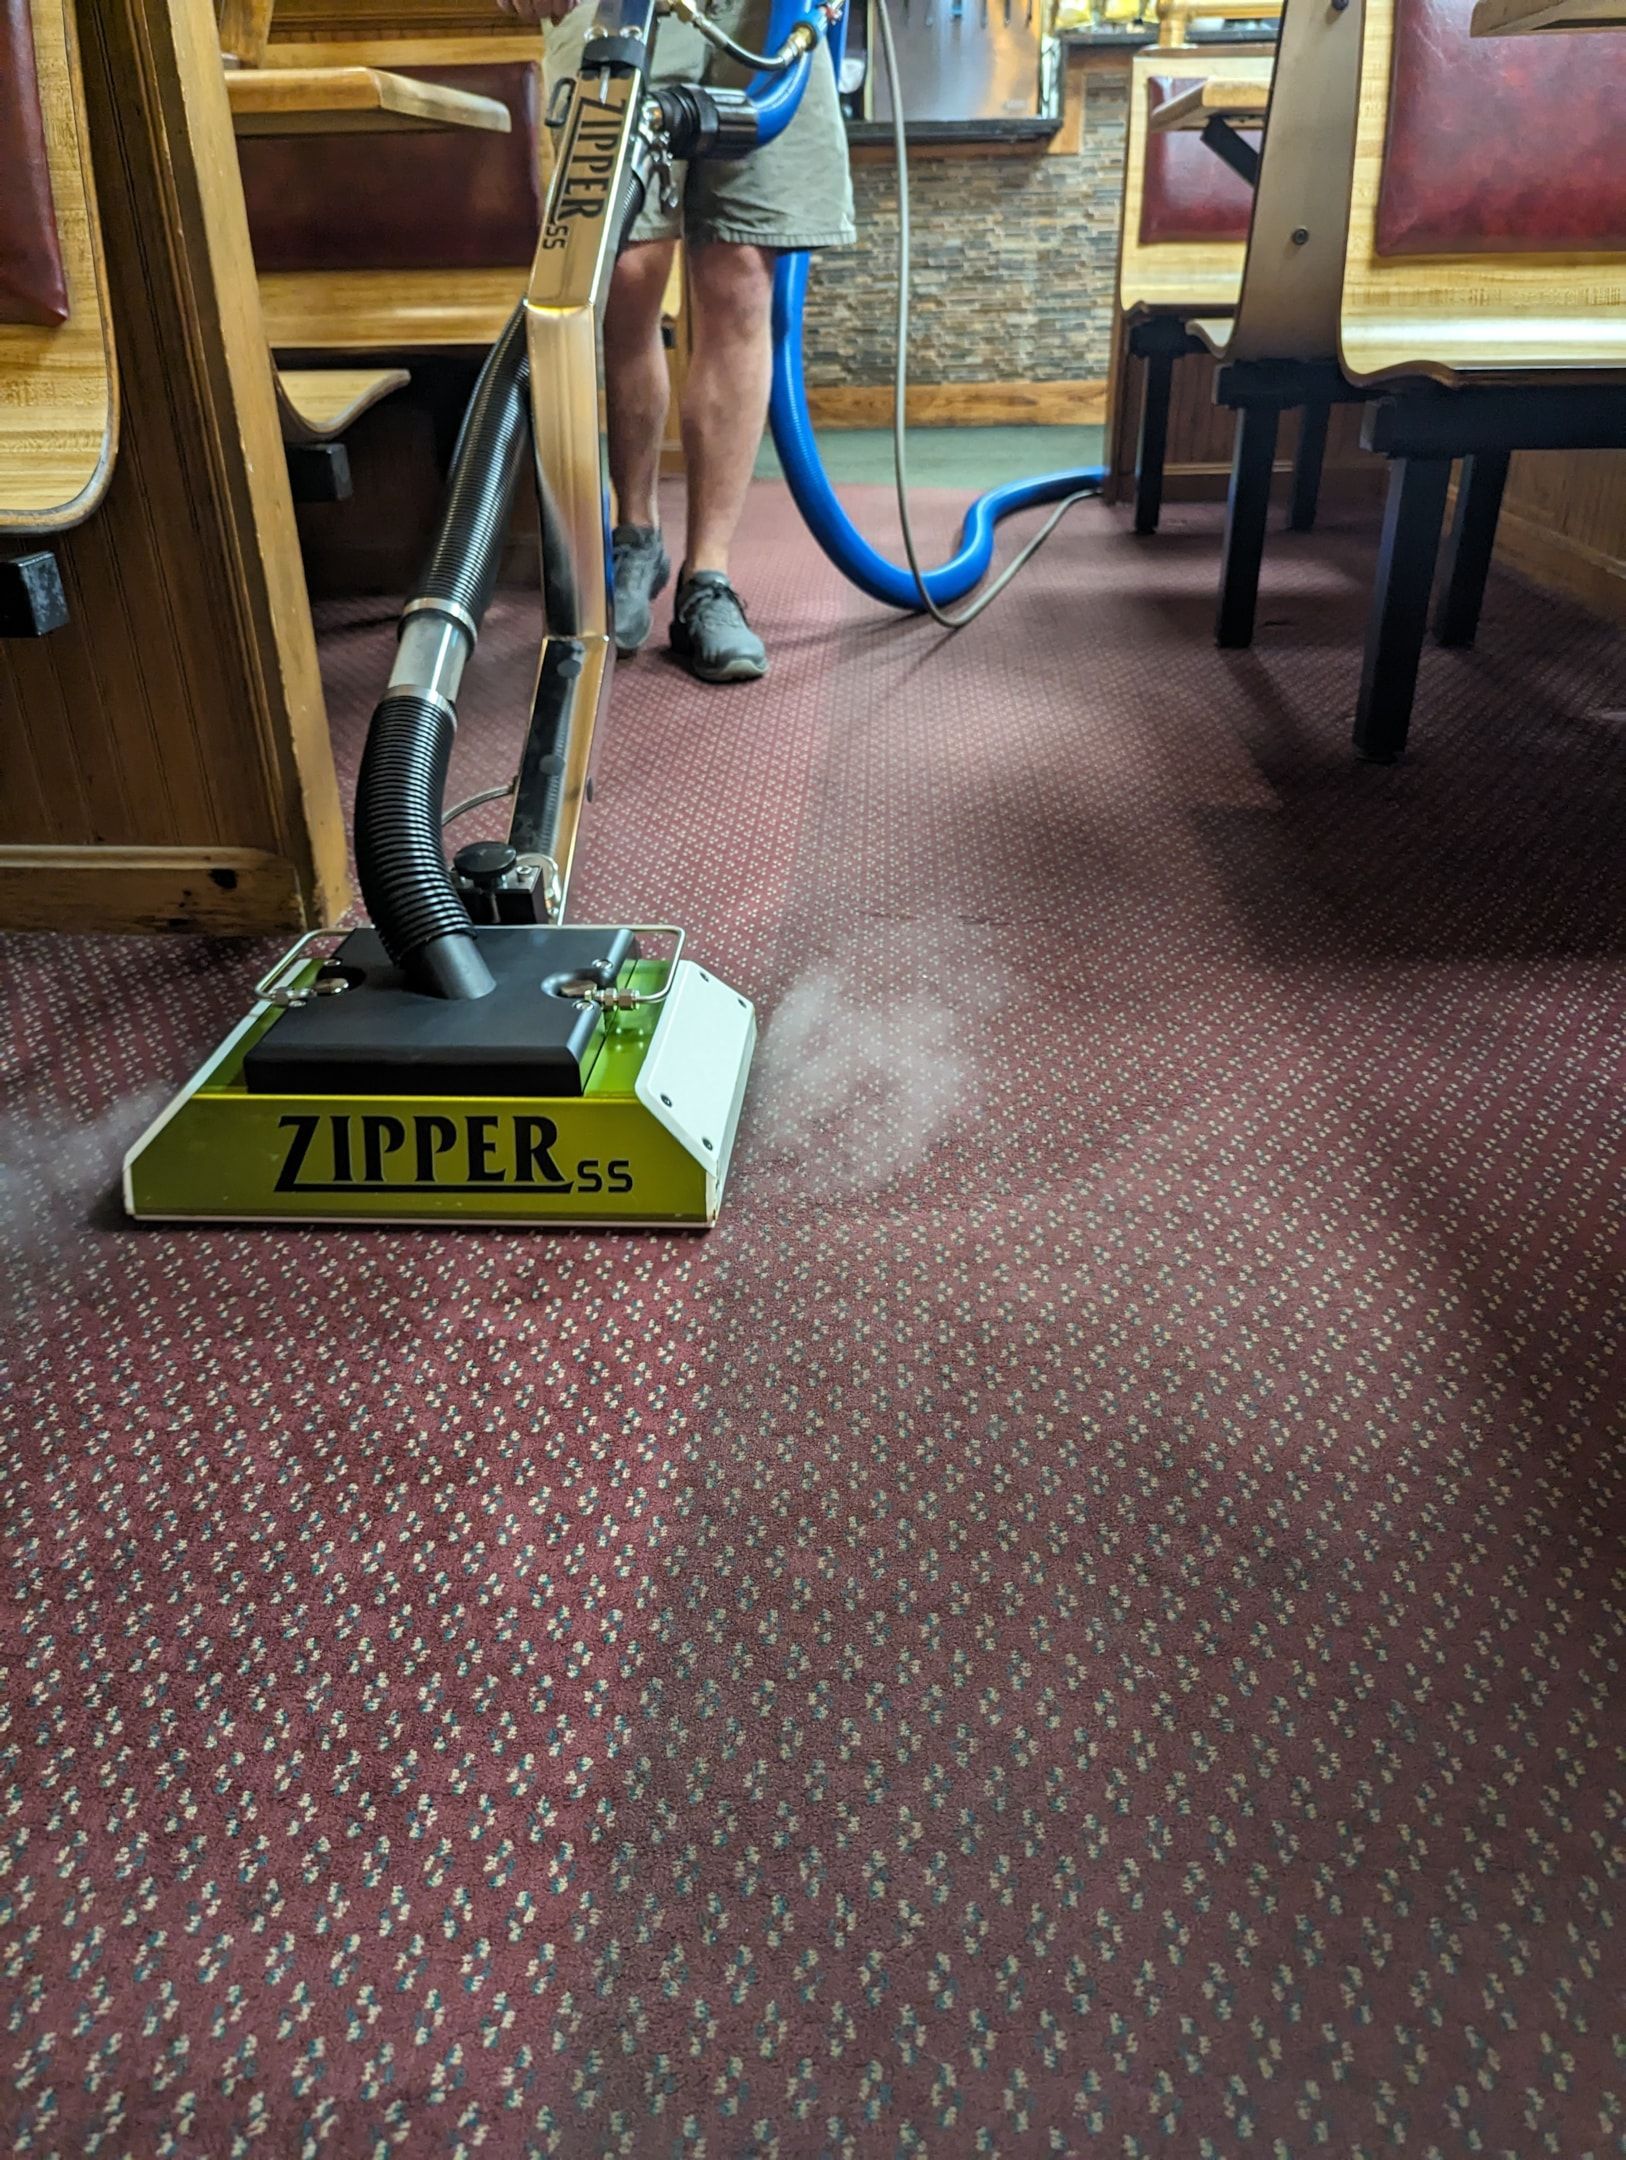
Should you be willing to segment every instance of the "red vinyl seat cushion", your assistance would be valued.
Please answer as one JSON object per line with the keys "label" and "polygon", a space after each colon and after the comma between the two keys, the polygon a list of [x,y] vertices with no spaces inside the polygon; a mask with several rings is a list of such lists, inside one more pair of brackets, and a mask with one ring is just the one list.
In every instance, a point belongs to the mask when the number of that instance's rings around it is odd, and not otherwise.
{"label": "red vinyl seat cushion", "polygon": [[1473,0],[1396,0],[1389,119],[1376,225],[1379,255],[1455,254],[1479,252],[1610,251],[1626,250],[1626,33],[1551,34],[1474,39],[1468,34]]}
{"label": "red vinyl seat cushion", "polygon": [[[1147,136],[1140,228],[1141,244],[1247,241],[1251,217],[1252,191],[1193,131],[1183,130]],[[1149,111],[1154,112],[1201,79],[1155,76],[1148,78]],[[1245,131],[1256,141],[1257,131]]]}
{"label": "red vinyl seat cushion", "polygon": [[64,323],[69,313],[67,286],[53,202],[38,85],[30,0],[0,0],[0,324],[54,326]]}
{"label": "red vinyl seat cushion", "polygon": [[513,125],[508,135],[463,128],[418,132],[242,138],[238,146],[256,266],[266,272],[354,269],[486,269],[528,264],[533,256],[542,208],[538,158],[540,68],[533,62],[505,62],[443,69],[402,69],[395,72],[498,100],[509,106]]}

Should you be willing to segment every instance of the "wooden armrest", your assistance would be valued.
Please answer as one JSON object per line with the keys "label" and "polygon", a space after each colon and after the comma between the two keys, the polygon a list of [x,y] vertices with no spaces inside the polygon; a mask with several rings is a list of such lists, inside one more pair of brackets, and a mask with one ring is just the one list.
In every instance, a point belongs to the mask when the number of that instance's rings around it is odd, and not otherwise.
{"label": "wooden armrest", "polygon": [[327,68],[247,68],[228,70],[226,80],[234,128],[238,135],[288,135],[305,133],[424,130],[461,126],[502,133],[511,131],[511,114],[502,102],[368,66]]}
{"label": "wooden armrest", "polygon": [[1161,106],[1150,116],[1149,131],[1200,130],[1216,117],[1242,124],[1257,124],[1265,117],[1271,89],[1267,82],[1214,78],[1195,84]]}
{"label": "wooden armrest", "polygon": [[1477,38],[1544,31],[1621,29],[1626,26],[1626,0],[1477,0],[1471,19],[1471,34]]}
{"label": "wooden armrest", "polygon": [[301,445],[336,440],[365,411],[410,381],[409,371],[398,368],[375,369],[275,370],[279,414],[284,442]]}

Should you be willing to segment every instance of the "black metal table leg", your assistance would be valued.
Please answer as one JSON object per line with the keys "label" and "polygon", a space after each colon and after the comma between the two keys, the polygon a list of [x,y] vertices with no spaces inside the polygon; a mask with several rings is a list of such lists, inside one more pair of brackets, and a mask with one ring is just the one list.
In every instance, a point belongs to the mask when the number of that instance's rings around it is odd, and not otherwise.
{"label": "black metal table leg", "polygon": [[1307,405],[1301,412],[1299,439],[1295,458],[1289,525],[1293,531],[1309,531],[1315,523],[1330,415],[1330,405],[1320,402]]}
{"label": "black metal table leg", "polygon": [[1216,636],[1221,648],[1244,648],[1252,643],[1259,579],[1267,524],[1280,410],[1274,402],[1239,406],[1226,518]]}
{"label": "black metal table leg", "polygon": [[1360,756],[1372,762],[1391,763],[1403,753],[1408,734],[1451,467],[1450,457],[1399,457],[1392,461],[1372,608],[1368,621],[1363,669],[1354,728],[1354,747]]}
{"label": "black metal table leg", "polygon": [[1455,512],[1446,551],[1445,580],[1433,623],[1440,644],[1457,647],[1472,646],[1477,632],[1510,458],[1508,451],[1481,451],[1463,459]]}
{"label": "black metal table leg", "polygon": [[1142,411],[1137,455],[1134,530],[1146,535],[1156,531],[1160,517],[1175,355],[1172,350],[1153,350],[1146,355]]}

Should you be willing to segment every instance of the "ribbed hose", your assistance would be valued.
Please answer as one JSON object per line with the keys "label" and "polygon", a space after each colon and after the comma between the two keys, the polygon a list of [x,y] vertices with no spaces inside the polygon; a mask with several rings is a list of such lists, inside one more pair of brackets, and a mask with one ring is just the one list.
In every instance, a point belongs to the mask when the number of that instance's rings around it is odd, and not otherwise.
{"label": "ribbed hose", "polygon": [[434,996],[470,998],[485,995],[494,984],[473,936],[469,918],[447,871],[441,841],[441,814],[455,723],[445,703],[403,690],[386,696],[373,714],[359,779],[355,838],[358,872],[370,915],[390,955],[403,967],[413,988]]}
{"label": "ribbed hose", "polygon": [[524,303],[518,305],[483,365],[460,430],[440,522],[413,598],[448,599],[460,606],[479,626],[495,584],[512,495],[529,438],[528,368]]}
{"label": "ribbed hose", "polygon": [[460,432],[438,530],[412,598],[430,606],[443,601],[460,647],[457,669],[445,686],[395,679],[373,714],[358,783],[354,829],[358,872],[365,904],[386,949],[415,990],[440,997],[475,998],[494,986],[446,864],[441,838],[444,789],[456,719],[450,696],[495,585],[514,487],[529,440],[529,408],[524,306],[517,308],[481,371]]}

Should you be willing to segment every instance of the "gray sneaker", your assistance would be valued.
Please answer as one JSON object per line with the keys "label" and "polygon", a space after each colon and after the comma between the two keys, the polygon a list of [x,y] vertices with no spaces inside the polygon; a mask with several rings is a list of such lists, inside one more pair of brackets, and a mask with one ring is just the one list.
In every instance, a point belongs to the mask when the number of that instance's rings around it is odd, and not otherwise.
{"label": "gray sneaker", "polygon": [[671,566],[658,528],[624,524],[613,529],[612,544],[615,642],[618,653],[625,656],[636,652],[650,636],[652,602],[669,581]]}
{"label": "gray sneaker", "polygon": [[722,683],[759,679],[768,672],[768,660],[763,642],[749,626],[739,597],[723,572],[701,571],[682,574],[670,634],[671,648],[694,675],[707,682]]}

